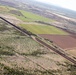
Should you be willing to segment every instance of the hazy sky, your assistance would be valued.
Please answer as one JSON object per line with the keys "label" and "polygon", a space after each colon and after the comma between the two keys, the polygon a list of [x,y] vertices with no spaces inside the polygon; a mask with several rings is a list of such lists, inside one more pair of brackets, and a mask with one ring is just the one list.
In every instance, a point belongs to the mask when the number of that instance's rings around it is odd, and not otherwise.
{"label": "hazy sky", "polygon": [[47,3],[57,5],[62,7],[71,9],[76,11],[76,0],[36,0],[38,1]]}

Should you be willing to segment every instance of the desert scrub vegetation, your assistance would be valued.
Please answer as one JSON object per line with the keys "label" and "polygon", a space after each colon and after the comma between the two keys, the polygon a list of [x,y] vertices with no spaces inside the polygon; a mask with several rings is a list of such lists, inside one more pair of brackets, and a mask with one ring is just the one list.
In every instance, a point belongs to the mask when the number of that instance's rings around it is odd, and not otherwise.
{"label": "desert scrub vegetation", "polygon": [[6,34],[6,35],[10,34],[10,35],[14,34],[15,31],[18,31],[16,30],[14,30],[16,29],[5,22],[1,20],[0,21],[0,34]]}
{"label": "desert scrub vegetation", "polygon": [[[0,26],[3,26],[4,29],[6,26],[7,31],[3,32],[4,30],[1,28],[3,31],[1,32],[0,33],[0,40],[1,44],[4,44],[2,45],[9,47],[7,46],[12,47],[14,48],[14,52],[15,51],[22,54],[29,55],[37,56],[38,55],[43,54],[45,53],[41,53],[44,51],[41,51],[46,49],[44,48],[39,44],[30,38],[31,37],[23,36],[25,35],[20,32],[16,30],[11,26],[9,28],[9,25],[1,25]],[[7,52],[6,53],[10,51],[8,51],[3,50],[3,53]],[[10,50],[11,52],[11,49],[9,49]],[[6,48],[6,47],[5,46],[5,48]],[[2,49],[2,48],[1,47],[1,49]]]}
{"label": "desert scrub vegetation", "polygon": [[[66,65],[64,69],[63,66],[62,68],[60,63],[60,65],[57,66],[56,66],[57,64],[56,65],[56,60],[58,60],[60,62],[65,63],[62,61],[63,59],[62,57],[62,60],[59,59],[61,59],[60,56],[59,56],[55,53],[51,52],[50,54],[49,50],[48,50],[44,47],[33,40],[29,37],[25,36],[21,33],[19,31],[15,30],[15,28],[9,25],[3,23],[3,28],[0,22],[0,27],[2,30],[0,32],[0,56],[1,54],[0,59],[1,59],[0,62],[0,74],[3,75],[60,75],[58,74],[64,75],[64,73],[60,72],[63,71],[65,71],[65,68],[66,68],[66,69],[67,71],[71,70],[71,71],[70,72],[70,74],[65,74],[66,75],[72,75],[72,74],[74,75],[75,74],[75,70],[72,70],[71,69],[71,67],[74,68],[76,67],[72,66],[68,67],[70,66],[67,67]],[[45,69],[51,69],[46,71],[45,70],[41,70],[41,67],[39,65],[44,66]],[[60,67],[60,70],[52,70],[55,69],[57,67],[58,69],[58,66]],[[37,63],[32,62],[33,60],[39,64],[40,65],[35,64]],[[29,60],[26,60],[26,58],[28,59]],[[32,59],[30,60],[28,58]],[[5,29],[6,26],[6,31]],[[40,57],[37,56],[42,56]],[[54,65],[53,67],[51,66]]]}
{"label": "desert scrub vegetation", "polygon": [[42,70],[35,69],[35,70],[20,68],[11,68],[1,63],[0,64],[0,74],[3,75],[56,75],[51,72],[53,71],[46,70],[48,71]]}
{"label": "desert scrub vegetation", "polygon": [[41,55],[46,54],[46,52],[41,50],[35,50],[37,51],[33,51],[30,53],[23,53],[20,55],[31,56],[37,56],[37,57]]}
{"label": "desert scrub vegetation", "polygon": [[3,31],[9,30],[8,29],[7,24],[4,22],[0,20],[0,32]]}
{"label": "desert scrub vegetation", "polygon": [[12,47],[7,46],[3,45],[0,45],[0,56],[3,55],[7,55],[11,56],[15,54]]}
{"label": "desert scrub vegetation", "polygon": [[1,69],[0,74],[3,75],[24,75],[24,71],[22,70],[11,68],[1,63],[0,64]]}
{"label": "desert scrub vegetation", "polygon": [[70,72],[70,75],[76,75],[76,65],[72,64],[66,62],[67,70],[68,71]]}
{"label": "desert scrub vegetation", "polygon": [[69,63],[71,62],[63,62],[66,64],[59,64],[58,62],[58,65],[62,66],[64,69],[65,70],[61,69],[57,71],[61,74],[66,73],[68,74],[66,75],[70,74],[68,75],[76,75],[76,65],[74,64]]}
{"label": "desert scrub vegetation", "polygon": [[0,31],[3,31],[8,30],[7,27],[8,26],[0,26]]}
{"label": "desert scrub vegetation", "polygon": [[13,35],[15,35],[26,36],[20,32],[16,30],[14,30],[13,33]]}
{"label": "desert scrub vegetation", "polygon": [[[44,50],[45,51],[44,47],[43,49],[42,46],[33,40],[29,37],[24,36],[26,37],[22,36],[22,37],[15,36],[17,37],[12,37],[6,40],[9,41],[10,44],[14,47],[16,52],[23,54],[24,53],[26,55],[30,55],[37,56],[39,54],[45,54]],[[11,44],[12,41],[13,44]],[[16,40],[16,41],[15,42],[15,40]]]}

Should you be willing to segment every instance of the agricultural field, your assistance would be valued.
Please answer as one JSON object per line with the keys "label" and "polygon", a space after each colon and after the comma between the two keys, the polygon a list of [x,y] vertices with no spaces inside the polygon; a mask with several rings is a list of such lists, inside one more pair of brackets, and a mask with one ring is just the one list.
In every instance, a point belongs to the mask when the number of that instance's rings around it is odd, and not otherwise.
{"label": "agricultural field", "polygon": [[51,50],[48,49],[36,42],[34,40],[18,31],[13,27],[4,22],[5,21],[0,20],[0,74],[2,75],[6,75],[4,74],[9,75],[75,75],[76,73],[75,69],[76,71],[75,65],[74,65],[70,62],[61,56]]}
{"label": "agricultural field", "polygon": [[18,10],[18,9],[6,6],[0,6],[0,13],[8,14],[11,15],[11,14],[21,20],[25,22],[29,22],[34,21],[32,22],[36,21],[49,22],[54,22],[54,20],[41,16],[37,15],[38,14],[33,14],[33,13],[21,10]]}
{"label": "agricultural field", "polygon": [[31,12],[26,12],[28,11],[21,10],[7,6],[0,6],[0,11],[1,9],[0,13],[3,14],[8,14],[14,16],[19,19],[25,22],[33,22],[37,21],[48,22],[54,22],[54,20],[41,16],[38,15]]}
{"label": "agricultural field", "polygon": [[30,19],[28,20],[39,21],[48,22],[52,22],[55,21],[48,18],[46,18],[42,16],[40,16],[36,14],[30,13],[32,12],[28,12],[21,10],[19,11],[25,16],[23,17]]}
{"label": "agricultural field", "polygon": [[65,50],[68,49],[66,50],[72,49],[76,47],[76,39],[72,37],[69,35],[54,35],[44,34],[39,35],[41,36],[48,39],[52,41],[57,45]]}
{"label": "agricultural field", "polygon": [[[32,36],[27,36],[22,33],[12,26],[8,24],[2,20],[0,18],[0,75],[76,75],[76,65],[75,65],[71,62],[63,57],[58,54],[52,50],[47,48],[35,40],[35,39],[36,38],[32,39],[34,35]],[[37,36],[39,37],[35,36],[36,37],[51,45],[53,48],[53,45],[55,45],[60,48],[59,51],[61,48],[65,51],[62,51],[68,53],[68,57],[69,56],[75,59],[76,59],[76,36],[72,35],[64,30],[60,29],[56,27],[54,27],[56,26],[60,27],[72,28],[70,25],[71,22],[70,21],[69,23],[70,19],[67,23],[64,16],[62,19],[61,17],[52,13],[47,10],[37,8],[38,10],[34,10],[37,9],[34,6],[34,5],[31,7],[29,7],[28,3],[27,2],[25,6],[23,2],[22,6],[21,3],[20,1],[20,5],[15,8],[7,6],[4,6],[0,5],[0,16],[4,18],[10,22],[22,28],[22,29],[26,29],[28,31],[32,32],[34,34],[39,35]],[[28,11],[20,10],[23,8],[20,8],[21,6],[26,7],[25,9],[26,10],[28,10]],[[31,9],[28,8],[31,8],[34,12],[32,14],[32,10],[30,13],[29,10]],[[6,1],[5,4],[11,5],[10,3]],[[39,11],[38,14],[35,14],[36,11],[38,11],[39,10]],[[75,27],[74,25],[73,29],[75,29]],[[49,18],[46,18],[47,16]],[[53,26],[51,25],[55,25],[55,26]],[[46,17],[44,17],[45,15]],[[54,24],[58,24],[56,25]],[[41,15],[38,15],[39,14]],[[42,15],[44,16],[41,16]]]}
{"label": "agricultural field", "polygon": [[7,21],[9,21],[27,30],[42,37],[46,39],[48,39],[52,41],[54,42],[52,43],[54,43],[58,46],[65,50],[68,49],[66,50],[72,49],[76,47],[76,39],[74,38],[68,33],[64,31],[53,26],[51,26],[44,24],[37,23],[36,21],[39,21],[47,23],[51,22],[55,22],[56,21],[46,18],[45,18],[41,16],[34,14],[30,12],[25,11],[16,9],[11,7],[5,6],[7,7],[3,6],[0,6],[0,11],[1,9],[0,13],[0,17],[1,16],[5,18],[9,20]]}
{"label": "agricultural field", "polygon": [[31,24],[33,25],[26,24],[28,25],[24,24],[21,24],[21,28],[22,27],[28,30],[29,31],[33,32],[31,33],[40,34],[49,34],[62,35],[68,35],[68,33],[57,28],[52,26],[46,25],[41,24],[43,25],[35,25]]}
{"label": "agricultural field", "polygon": [[[35,21],[42,21],[42,22],[54,22],[54,20],[45,17],[47,17],[40,16],[36,14],[34,14],[30,12],[24,11],[23,10],[20,10],[18,11],[18,10],[16,10],[14,11],[12,10],[11,13],[16,17],[19,19],[25,22],[35,22]],[[15,13],[12,13],[12,11]],[[20,14],[19,13],[20,13]],[[19,14],[19,15],[18,15]]]}

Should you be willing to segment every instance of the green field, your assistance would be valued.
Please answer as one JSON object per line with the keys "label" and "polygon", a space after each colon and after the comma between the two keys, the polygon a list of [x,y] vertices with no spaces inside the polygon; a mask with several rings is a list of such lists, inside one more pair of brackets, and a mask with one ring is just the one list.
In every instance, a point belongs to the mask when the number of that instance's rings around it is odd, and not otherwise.
{"label": "green field", "polygon": [[[51,22],[55,21],[48,18],[42,16],[36,15],[38,14],[33,14],[33,13],[21,10],[19,11],[25,16],[23,17],[18,17],[21,18],[21,19],[26,21],[27,18],[28,20],[31,21],[41,21],[47,22]],[[24,17],[25,17],[26,17],[25,19]]]}
{"label": "green field", "polygon": [[[6,7],[4,6],[0,6],[0,13],[7,13],[11,14],[19,19],[21,19],[23,21],[27,22],[36,21],[49,22],[54,22],[54,20],[47,18],[43,16],[38,15],[31,12],[29,12],[22,10],[18,10],[18,9],[7,6]],[[14,14],[11,12],[9,11],[15,11],[15,14]],[[20,13],[24,16],[19,15],[15,15],[18,14]],[[16,11],[17,11],[17,12],[16,13]]]}
{"label": "green field", "polygon": [[[49,22],[53,22],[55,21],[48,18],[42,16],[36,15],[38,14],[33,14],[33,13],[21,10],[16,10],[18,9],[13,8],[6,6],[8,7],[2,6],[0,6],[1,13],[2,12],[6,11],[5,14],[6,12],[15,16],[23,21],[28,22],[36,21]],[[42,25],[32,25],[34,24],[31,25],[27,24],[29,25],[21,24],[21,26],[29,31],[33,32],[31,33],[40,34],[56,34],[61,35],[65,35],[69,34],[59,29],[52,26]],[[11,12],[10,13],[10,11],[11,11]],[[18,14],[18,15],[17,16],[17,14]]]}
{"label": "green field", "polygon": [[55,34],[62,35],[66,35],[69,34],[57,28],[52,26],[42,25],[29,25],[21,24],[21,26],[29,31],[33,32],[31,33],[40,34]]}
{"label": "green field", "polygon": [[30,22],[34,20],[26,18],[22,16],[13,15],[16,17],[21,20],[25,22]]}
{"label": "green field", "polygon": [[23,16],[19,16],[14,14],[14,16],[18,18],[19,19],[23,20],[21,21],[29,22],[36,21],[49,22],[54,22],[54,20],[48,18],[35,14],[33,14],[33,13],[21,10],[18,11],[21,12]]}

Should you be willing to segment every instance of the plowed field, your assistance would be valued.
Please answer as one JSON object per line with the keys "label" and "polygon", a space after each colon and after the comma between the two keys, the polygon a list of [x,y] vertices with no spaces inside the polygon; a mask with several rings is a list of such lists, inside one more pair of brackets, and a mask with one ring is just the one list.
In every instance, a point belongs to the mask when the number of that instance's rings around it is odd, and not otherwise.
{"label": "plowed field", "polygon": [[69,35],[54,35],[44,34],[40,34],[40,36],[48,39],[51,40],[60,47],[64,49],[66,49],[75,48],[76,46],[76,39],[72,37]]}

